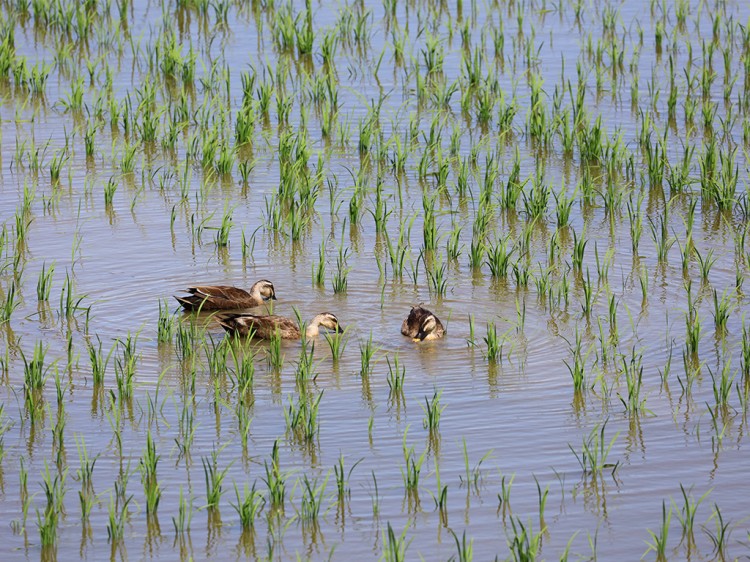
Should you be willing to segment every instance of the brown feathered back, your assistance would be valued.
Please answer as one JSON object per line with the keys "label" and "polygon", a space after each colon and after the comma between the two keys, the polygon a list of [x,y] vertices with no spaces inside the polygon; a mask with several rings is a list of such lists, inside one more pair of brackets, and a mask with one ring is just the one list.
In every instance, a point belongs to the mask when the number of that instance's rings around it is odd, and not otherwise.
{"label": "brown feathered back", "polygon": [[444,336],[444,329],[441,322],[433,313],[419,305],[412,307],[407,318],[402,322],[401,333],[406,336],[422,340],[427,339],[435,339]]}

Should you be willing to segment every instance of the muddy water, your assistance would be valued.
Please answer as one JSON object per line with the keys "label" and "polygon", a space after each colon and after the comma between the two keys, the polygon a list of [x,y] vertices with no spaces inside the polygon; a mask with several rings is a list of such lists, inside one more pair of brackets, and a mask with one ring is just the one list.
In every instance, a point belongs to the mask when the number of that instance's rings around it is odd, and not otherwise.
{"label": "muddy water", "polygon": [[[339,100],[336,122],[351,129],[348,143],[335,126],[330,142],[322,137],[320,116],[312,108],[303,72],[323,73],[320,51],[323,33],[359,11],[359,5],[314,5],[315,54],[305,67],[296,56],[280,55],[270,32],[272,12],[231,5],[224,25],[211,10],[137,4],[103,19],[86,48],[32,11],[8,24],[9,5],[3,5],[3,28],[15,29],[15,53],[27,63],[64,61],[51,69],[44,96],[33,96],[9,74],[0,81],[2,100],[0,215],[6,227],[0,285],[3,301],[13,285],[21,298],[2,331],[3,456],[0,465],[3,559],[72,558],[233,557],[377,559],[386,552],[388,525],[407,543],[406,559],[449,559],[464,531],[477,559],[510,558],[523,527],[540,545],[542,557],[630,559],[643,555],[662,524],[662,505],[672,509],[667,558],[741,557],[747,553],[747,383],[742,360],[745,294],[736,290],[737,277],[747,275],[744,200],[747,165],[742,153],[744,74],[739,23],[747,21],[747,7],[731,4],[723,10],[692,5],[682,29],[674,12],[642,3],[586,9],[577,22],[574,7],[466,4],[460,21],[453,4],[440,13],[420,2],[396,6],[396,19],[385,15],[383,4],[365,3],[370,44],[358,47],[341,40],[335,62]],[[551,111],[555,87],[576,90],[576,62],[581,59],[587,80],[586,109],[634,161],[633,173],[617,170],[615,189],[623,198],[615,211],[605,210],[602,181],[590,202],[576,191],[569,227],[557,231],[556,258],[549,251],[556,230],[554,197],[530,231],[528,249],[511,260],[532,274],[525,287],[513,275],[495,280],[487,264],[471,269],[468,257],[487,157],[501,161],[495,194],[506,184],[517,148],[527,194],[539,164],[551,191],[572,193],[582,176],[579,152],[564,154],[558,132],[541,152],[529,135],[528,51],[533,54],[532,68],[544,81],[545,111]],[[175,341],[158,342],[159,301],[185,326],[193,319],[179,312],[170,296],[197,282],[248,286],[261,277],[274,281],[278,297],[273,313],[306,318],[331,310],[347,328],[345,351],[335,362],[323,337],[315,343],[314,379],[300,385],[294,379],[302,344],[284,342],[281,372],[267,365],[268,345],[257,344],[246,441],[239,432],[239,394],[226,368],[211,373],[206,354],[225,337],[213,318],[194,318],[202,334],[193,360],[183,358]],[[267,205],[280,186],[277,104],[272,99],[267,124],[259,116],[251,149],[240,150],[231,175],[218,179],[191,156],[191,135],[200,134],[199,108],[232,118],[222,131],[231,142],[242,95],[240,74],[253,64],[262,82],[285,64],[290,70],[286,92],[293,95],[290,131],[307,124],[313,170],[323,154],[323,178],[310,223],[298,241],[271,229]],[[664,151],[677,167],[685,142],[696,146],[689,174],[697,179],[702,143],[708,142],[699,104],[691,137],[684,116],[685,68],[697,75],[717,17],[721,49],[731,47],[730,70],[739,77],[725,104],[722,52],[716,48],[709,99],[717,103],[713,137],[726,155],[739,143],[737,205],[721,214],[694,183],[670,202],[669,186],[651,188],[639,139],[643,112],[650,112],[656,140],[669,127]],[[138,133],[111,126],[108,102],[98,122],[94,108],[110,67],[113,99],[120,104],[151,79],[156,85],[156,105],[175,110],[179,82],[148,69],[148,55],[166,22],[176,27],[185,52],[192,42],[197,58],[195,86],[186,92],[192,115],[172,150],[139,145],[132,174],[121,174],[125,144],[138,142]],[[508,103],[516,93],[518,109],[509,134],[501,135],[494,120],[486,130],[461,111],[459,89],[440,113],[429,99],[418,106],[412,64],[423,66],[428,34],[441,40],[446,84],[463,76],[461,29],[465,24],[472,50],[485,50],[484,75],[490,67]],[[460,130],[458,155],[449,161],[448,188],[434,200],[438,241],[435,255],[420,258],[424,224],[423,193],[435,193],[435,175],[420,182],[418,169],[435,114],[442,121],[442,157],[447,159],[452,128]],[[384,143],[408,133],[411,114],[419,130],[402,175],[359,154],[359,124],[382,93],[381,128]],[[45,513],[44,470],[64,476],[64,495],[54,548],[42,549],[37,520]],[[448,334],[440,341],[415,344],[398,332],[410,306],[422,302],[442,319]],[[387,231],[395,244],[401,224],[412,224],[403,274],[396,277],[374,218],[378,174],[388,210]],[[285,410],[300,397],[320,393],[319,430],[312,442],[302,442],[286,429]],[[624,55],[623,69],[605,69],[600,92],[587,41],[604,37],[611,14]],[[155,517],[148,516],[139,467],[149,431],[156,447],[162,496]],[[25,404],[24,367],[38,341],[46,348],[43,399],[35,417]],[[507,235],[517,245],[529,220],[520,198],[517,212],[492,207],[488,243]],[[252,531],[241,531],[234,490],[255,484],[267,502]],[[602,472],[584,472],[576,457],[586,436],[602,426],[609,456]],[[131,399],[117,391],[115,363],[129,334],[136,339],[137,360]],[[93,466],[93,508],[84,522],[79,499],[80,444],[84,442]],[[287,489],[283,509],[271,509],[266,482],[274,442]],[[218,509],[208,509],[204,468],[213,455],[225,481]],[[626,370],[634,356],[643,368],[638,412],[627,411]],[[324,486],[317,523],[303,520],[304,479]],[[673,44],[680,103],[673,124],[667,119],[668,59]],[[370,170],[360,221],[352,226],[348,211],[358,171]],[[110,508],[126,479],[123,539],[109,540]],[[685,353],[685,317],[692,303],[703,327],[697,354]],[[682,488],[697,502],[694,543],[681,536]],[[626,203],[642,195],[643,233],[634,256]],[[105,357],[114,348],[102,385],[94,385],[88,350],[100,340]],[[675,241],[661,261],[648,224],[662,218]],[[438,391],[443,409],[438,432],[423,428],[424,404]],[[413,447],[412,461],[424,454],[416,493],[405,492],[406,452]],[[576,394],[570,372],[577,333],[585,369],[585,388]],[[460,162],[474,152],[478,155],[465,197],[455,192]],[[49,303],[39,303],[35,292],[39,271],[55,265]],[[427,267],[433,259],[445,264],[446,294],[431,291]],[[84,111],[65,110],[76,72],[84,76]],[[691,239],[698,251],[681,267],[691,198],[697,201]],[[499,361],[487,360],[487,322],[494,322],[503,346]],[[726,332],[714,329],[714,293],[730,302]],[[717,405],[714,382],[726,365],[733,380],[725,405]],[[346,249],[347,291],[332,291],[339,248]],[[67,273],[81,308],[66,317],[60,306]],[[222,216],[231,207],[233,225],[226,249],[213,242]],[[350,492],[337,501],[334,465],[343,457]],[[325,283],[317,288],[310,277],[322,243],[326,250]],[[49,164],[67,143],[69,147],[59,183],[50,181]],[[360,351],[371,336],[375,350],[371,374],[362,377]],[[397,362],[406,371],[402,394],[391,392],[387,375]],[[392,33],[405,33],[406,70],[393,58]],[[587,240],[580,274],[573,267],[574,232]],[[458,259],[448,259],[446,245],[452,228],[461,227]],[[493,58],[492,29],[504,32],[504,64]],[[90,123],[97,124],[94,154],[86,158],[83,134]],[[182,491],[193,519],[176,533]],[[211,60],[227,66],[230,80],[210,79]],[[661,54],[652,43],[658,22],[668,30]],[[593,290],[593,310],[583,313],[586,272]],[[551,293],[540,294],[536,280],[550,267]],[[103,192],[110,177],[118,183],[111,206],[105,206]],[[244,186],[237,165],[248,156],[254,165]],[[24,242],[18,244],[15,214],[29,222]],[[638,106],[631,107],[632,74],[640,76]],[[617,339],[611,337],[610,297],[616,306]],[[703,282],[699,259],[715,260]],[[27,214],[21,212],[25,189],[34,194]],[[89,84],[86,57],[100,69]],[[719,550],[713,545],[724,524],[727,535]],[[740,115],[723,131],[719,117]],[[445,486],[445,516],[435,504]],[[33,149],[38,146],[42,165],[34,170]],[[69,63],[58,51],[73,43]]]}

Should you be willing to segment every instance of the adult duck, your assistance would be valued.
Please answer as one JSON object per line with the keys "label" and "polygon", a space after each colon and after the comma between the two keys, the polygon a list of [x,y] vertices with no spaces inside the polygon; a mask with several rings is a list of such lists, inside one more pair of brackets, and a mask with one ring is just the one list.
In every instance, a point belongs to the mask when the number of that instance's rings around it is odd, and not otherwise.
{"label": "adult duck", "polygon": [[188,296],[173,296],[185,309],[193,311],[200,310],[208,311],[215,310],[226,310],[256,307],[269,300],[276,300],[274,285],[268,280],[262,279],[253,284],[248,291],[237,287],[221,285],[206,285],[187,287]]}
{"label": "adult duck", "polygon": [[[276,315],[255,315],[246,313],[240,314],[221,315],[218,320],[219,324],[230,334],[242,336],[251,336],[263,339],[271,339],[278,333],[282,339],[298,339],[302,336],[297,322],[285,317]],[[312,338],[318,336],[321,327],[336,332],[343,332],[335,315],[331,313],[325,312],[315,316],[306,326],[305,333],[306,338]]]}
{"label": "adult duck", "polygon": [[401,329],[402,334],[411,338],[416,342],[421,341],[438,339],[443,337],[445,333],[445,329],[439,319],[433,313],[419,305],[412,307],[407,318],[403,321]]}

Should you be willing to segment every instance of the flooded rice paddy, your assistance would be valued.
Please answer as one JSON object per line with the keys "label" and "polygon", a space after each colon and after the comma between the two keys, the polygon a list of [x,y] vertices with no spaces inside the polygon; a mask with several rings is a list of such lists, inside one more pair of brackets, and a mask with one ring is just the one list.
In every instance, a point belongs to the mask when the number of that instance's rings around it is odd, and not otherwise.
{"label": "flooded rice paddy", "polygon": [[[743,559],[750,553],[747,434],[750,387],[750,325],[745,317],[749,268],[750,9],[744,2],[424,1],[283,2],[217,0],[48,2],[0,1],[0,555],[3,560],[189,558],[453,560],[518,559]],[[279,300],[254,310],[308,320],[321,311],[334,312],[346,332],[303,342],[250,342],[227,337],[213,314],[183,314],[171,296],[199,283],[249,287],[258,279],[272,280]],[[399,333],[411,306],[424,303],[448,329],[441,340],[417,343]]]}

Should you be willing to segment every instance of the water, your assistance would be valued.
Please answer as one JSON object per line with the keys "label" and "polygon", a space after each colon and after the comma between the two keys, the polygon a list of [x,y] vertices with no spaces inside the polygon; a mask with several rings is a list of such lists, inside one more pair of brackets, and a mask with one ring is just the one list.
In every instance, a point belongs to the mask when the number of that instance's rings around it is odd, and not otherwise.
{"label": "water", "polygon": [[[749,19],[746,5],[689,5],[684,29],[677,22],[682,4],[663,8],[646,4],[586,6],[578,23],[574,5],[465,3],[437,8],[414,2],[396,5],[394,18],[381,3],[313,4],[313,57],[280,53],[282,6],[230,4],[223,24],[220,4],[207,8],[135,3],[121,15],[117,5],[98,4],[88,43],[60,20],[4,4],[2,30],[14,29],[16,58],[52,65],[42,97],[14,80],[12,69],[0,81],[2,93],[0,215],[7,229],[0,270],[2,302],[14,285],[22,299],[2,330],[3,457],[0,465],[3,559],[217,557],[375,559],[385,555],[388,526],[407,543],[406,559],[449,559],[464,531],[477,559],[510,558],[522,525],[539,543],[542,557],[629,559],[642,556],[662,524],[662,505],[672,509],[667,558],[746,557],[748,538],[746,488],[747,378],[742,360],[745,294],[736,290],[738,276],[747,276],[745,157],[743,139],[747,110],[741,23]],[[193,360],[181,358],[176,344],[156,341],[160,300],[176,311],[172,295],[197,282],[248,286],[262,277],[273,281],[278,297],[272,312],[307,319],[321,311],[333,311],[347,330],[344,354],[334,362],[324,337],[315,341],[315,378],[300,385],[294,378],[302,344],[285,341],[281,372],[267,367],[267,344],[255,344],[255,378],[244,405],[250,422],[245,445],[238,419],[241,403],[231,370],[211,374],[206,354],[225,337],[215,320],[202,314],[197,322],[206,335]],[[608,193],[605,162],[591,167],[592,196],[585,201],[580,145],[566,155],[555,119],[574,106],[578,79],[576,61],[581,63],[589,128],[601,115],[602,131],[619,153]],[[309,177],[318,190],[299,240],[294,240],[287,202],[273,203],[285,171],[280,139],[307,131]],[[223,176],[199,163],[209,149],[201,135],[213,126],[232,148],[237,117],[243,102],[241,72],[257,75],[251,98],[257,115],[251,145],[238,149],[231,173]],[[553,195],[532,227],[521,195],[513,212],[499,207],[517,153],[527,198],[536,177],[554,193],[574,196],[569,226],[557,230]],[[484,240],[489,246],[506,236],[513,249],[507,278],[493,278],[485,255],[478,269],[468,266],[488,160],[498,162]],[[712,139],[724,158],[733,152],[740,175],[731,212],[721,212],[699,186],[700,161]],[[642,135],[645,113],[653,124],[651,146],[668,131],[663,149],[671,166],[679,166],[685,145],[694,147],[688,182],[677,194],[666,179],[651,187]],[[65,475],[65,492],[54,549],[42,548],[37,522],[47,506],[42,489],[44,468]],[[462,112],[461,99],[469,87],[461,52],[484,53],[480,74],[493,89],[493,119],[481,127],[476,102]],[[164,28],[173,29],[184,59],[191,44],[197,61],[192,86],[183,86],[182,72],[167,77],[154,50]],[[444,340],[416,344],[398,332],[411,305],[430,307],[448,329]],[[335,27],[340,35],[334,63],[339,109],[325,138],[324,109],[323,36]],[[320,394],[319,431],[310,443],[289,432],[284,412],[301,397]],[[45,347],[46,383],[35,423],[25,402],[24,365],[39,340]],[[139,466],[148,431],[155,442],[162,495],[155,517],[148,516]],[[254,483],[267,501],[252,531],[241,531],[234,490]],[[117,390],[115,365],[128,334],[136,340],[137,361],[131,399]],[[94,465],[92,513],[82,522],[77,472],[83,442]],[[604,426],[605,469],[587,474],[579,464],[583,440]],[[283,510],[272,510],[265,482],[275,441],[287,489]],[[529,124],[533,79],[543,80],[542,109],[551,137],[542,149]],[[213,455],[224,478],[219,510],[206,509],[204,465]],[[715,22],[719,22],[712,69],[716,74],[703,101],[698,81],[688,96],[686,75],[700,78]],[[120,510],[115,483],[128,474],[123,539],[109,541],[110,504]],[[158,140],[141,144],[144,84],[153,85]],[[381,97],[380,141],[360,153],[360,127]],[[324,488],[318,522],[304,521],[304,478]],[[423,252],[424,194],[434,197],[437,250]],[[694,544],[681,537],[682,488],[697,503]],[[683,357],[690,301],[702,325],[697,354]],[[88,349],[99,341],[110,358],[102,386],[94,384]],[[424,406],[438,391],[443,409],[437,433],[423,428]],[[389,259],[388,240],[396,247],[401,224],[409,235],[400,276]],[[172,148],[165,148],[169,116],[180,110],[182,90],[188,110]],[[585,372],[583,390],[575,393],[570,372],[578,333]],[[36,284],[40,270],[55,266],[49,303],[37,303]],[[501,361],[486,360],[487,322],[494,322],[502,343]],[[82,308],[66,317],[59,304],[67,274]],[[280,75],[291,103],[287,127],[280,126],[275,85]],[[499,129],[500,93],[518,106],[509,133]],[[679,95],[674,121],[668,118],[669,56],[673,58]],[[642,365],[640,398],[628,400],[625,367]],[[426,69],[431,44],[443,52],[442,70],[424,87]],[[627,204],[643,212],[641,241],[634,253]],[[405,492],[405,472],[424,453],[417,494]],[[376,350],[371,374],[361,377],[360,348],[371,337]],[[714,293],[729,304],[726,332],[714,328]],[[403,394],[391,393],[387,379],[396,358],[405,371]],[[342,456],[348,480],[344,502],[337,501],[334,466]],[[339,250],[346,253],[347,291],[333,292]],[[609,65],[611,50],[602,49],[600,71],[595,67],[599,40],[624,51],[622,67]],[[187,531],[175,532],[182,489],[193,516]],[[656,241],[662,216],[674,241],[659,260]],[[310,277],[323,244],[326,258],[324,286],[315,286]],[[228,247],[216,246],[216,230],[227,212],[232,220]],[[723,407],[714,390],[725,365],[732,384]],[[580,272],[573,267],[574,234],[587,240]],[[82,110],[68,110],[76,77],[83,77]],[[459,194],[460,165],[475,156],[466,194]],[[460,227],[458,259],[450,259],[445,249],[452,229]],[[376,230],[378,180],[387,215],[383,232]],[[258,88],[272,85],[267,122],[262,118]],[[686,271],[682,266],[692,200],[696,202]],[[122,173],[123,154],[136,142],[134,173]],[[403,173],[393,170],[399,144],[409,146]],[[53,156],[65,155],[59,182],[50,181]],[[25,241],[17,243],[16,215],[29,222]],[[493,30],[504,35],[503,57],[494,58]],[[355,44],[357,20],[365,21],[369,42]],[[716,105],[712,131],[703,126],[702,109]],[[105,206],[103,191],[111,177],[117,186],[111,206]],[[653,43],[658,21],[667,29],[660,54]],[[84,135],[95,126],[94,155],[86,157]],[[445,264],[443,296],[429,280]],[[395,57],[394,37],[405,36],[403,64]],[[592,311],[584,314],[586,278],[592,287]],[[461,85],[444,104],[439,97],[454,80]],[[445,517],[436,506],[442,487],[447,487]],[[34,195],[27,213],[21,212],[25,189]],[[692,131],[684,115],[697,99]],[[282,209],[280,227],[273,230],[274,204]],[[537,282],[549,271],[549,286],[542,296]],[[638,76],[638,102],[631,104],[633,77]],[[419,164],[425,151],[431,156],[422,179]],[[244,185],[240,162],[253,164]],[[26,508],[19,481],[27,474]],[[459,142],[452,156],[450,138],[455,128]],[[447,163],[445,186],[439,182],[442,161]],[[352,225],[350,201],[361,206]],[[122,115],[129,95],[129,131]],[[700,260],[712,264],[704,282]],[[555,89],[565,93],[555,113]],[[738,77],[726,102],[724,87]],[[304,209],[299,190],[290,197]],[[727,536],[716,549],[724,523]]]}

